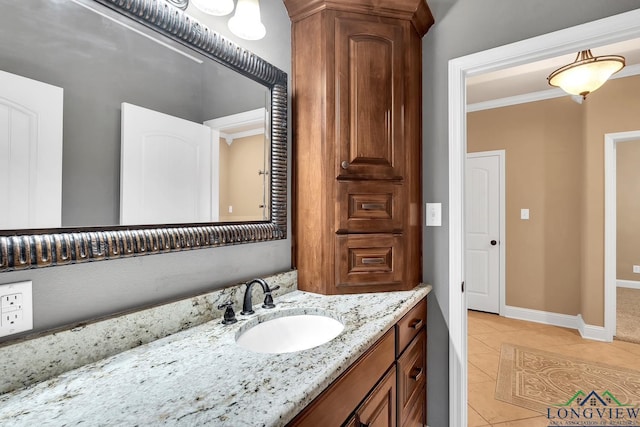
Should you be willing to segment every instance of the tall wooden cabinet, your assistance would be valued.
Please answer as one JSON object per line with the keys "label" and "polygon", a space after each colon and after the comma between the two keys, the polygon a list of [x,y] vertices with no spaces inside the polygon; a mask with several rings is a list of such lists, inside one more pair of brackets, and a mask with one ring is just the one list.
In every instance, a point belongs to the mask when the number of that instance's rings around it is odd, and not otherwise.
{"label": "tall wooden cabinet", "polygon": [[434,21],[425,0],[283,0],[292,19],[294,166],[294,253],[299,289],[328,294],[382,291],[410,289],[419,283],[421,276],[421,67],[421,39]]}

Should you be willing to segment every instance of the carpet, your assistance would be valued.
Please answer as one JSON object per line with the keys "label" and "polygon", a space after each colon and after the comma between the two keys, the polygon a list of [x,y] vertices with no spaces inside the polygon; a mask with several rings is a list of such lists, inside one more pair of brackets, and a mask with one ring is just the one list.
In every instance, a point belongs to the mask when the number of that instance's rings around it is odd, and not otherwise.
{"label": "carpet", "polygon": [[613,397],[622,405],[631,404],[635,406],[640,404],[640,372],[567,357],[559,354],[508,344],[502,344],[495,398],[502,401],[547,415],[547,408],[565,404],[575,397],[581,398],[587,396],[593,391],[606,400],[608,396]]}
{"label": "carpet", "polygon": [[616,339],[637,343],[640,343],[640,290],[621,287],[616,288],[617,295],[616,320]]}

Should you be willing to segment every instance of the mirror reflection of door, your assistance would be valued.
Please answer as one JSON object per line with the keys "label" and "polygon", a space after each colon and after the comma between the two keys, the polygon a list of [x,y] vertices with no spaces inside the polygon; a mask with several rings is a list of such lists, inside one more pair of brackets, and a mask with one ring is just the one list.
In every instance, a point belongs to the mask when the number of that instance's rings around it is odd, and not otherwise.
{"label": "mirror reflection of door", "polygon": [[36,228],[61,227],[62,181],[63,93],[62,88],[0,70],[0,201],[0,229]]}
{"label": "mirror reflection of door", "polygon": [[120,223],[124,225],[205,222],[217,222],[218,196],[217,174],[212,173],[217,160],[217,132],[204,125],[130,104],[122,103],[122,125]]}

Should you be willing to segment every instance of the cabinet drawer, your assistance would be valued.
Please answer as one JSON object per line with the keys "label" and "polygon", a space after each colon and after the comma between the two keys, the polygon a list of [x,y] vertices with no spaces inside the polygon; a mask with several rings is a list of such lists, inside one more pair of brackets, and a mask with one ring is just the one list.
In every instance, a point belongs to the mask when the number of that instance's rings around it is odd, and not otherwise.
{"label": "cabinet drawer", "polygon": [[396,355],[399,356],[404,350],[411,340],[425,327],[426,323],[427,303],[425,298],[413,308],[396,324],[397,332],[397,338]]}
{"label": "cabinet drawer", "polygon": [[336,228],[340,232],[369,232],[373,231],[386,232],[401,231],[403,227],[403,220],[404,205],[401,201],[403,185],[399,182],[347,182],[343,181],[338,183],[338,202],[336,206],[336,217],[337,221]]}
{"label": "cabinet drawer", "polygon": [[352,292],[364,292],[369,291],[368,287],[379,285],[386,285],[385,289],[392,290],[394,286],[402,286],[403,239],[401,235],[385,234],[373,234],[369,235],[337,235],[336,257],[337,280],[336,287],[341,288],[354,288]]}

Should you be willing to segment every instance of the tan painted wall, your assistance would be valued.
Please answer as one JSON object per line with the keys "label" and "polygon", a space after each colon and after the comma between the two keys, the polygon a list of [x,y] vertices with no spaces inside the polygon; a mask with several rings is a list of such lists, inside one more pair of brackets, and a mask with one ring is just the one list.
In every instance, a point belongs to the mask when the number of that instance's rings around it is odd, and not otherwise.
{"label": "tan painted wall", "polygon": [[[509,138],[519,137],[526,141],[532,138],[539,138],[540,152],[530,152],[527,158],[507,154],[507,304],[522,307],[567,314],[581,314],[586,324],[597,326],[604,325],[604,134],[640,129],[640,92],[640,76],[611,80],[593,94],[581,105],[575,104],[568,97],[468,114],[468,151],[481,151],[516,145]],[[543,224],[531,223],[523,229],[514,226],[515,213],[509,211],[510,196],[519,198],[516,203],[528,203],[544,211]],[[539,183],[526,183],[536,177],[530,170],[539,168]],[[507,136],[502,142],[490,141],[491,134]],[[520,167],[514,175],[513,161],[521,161]],[[564,280],[555,280],[556,275],[569,274]],[[521,193],[515,190],[525,184],[529,186]],[[574,141],[574,135],[581,135],[579,144]],[[543,278],[554,284],[539,284]],[[579,261],[575,260],[575,253],[580,253]],[[550,150],[559,150],[555,157]],[[574,286],[577,276],[580,287]],[[537,195],[529,195],[525,191],[532,191]],[[531,206],[533,222],[535,213]],[[557,144],[548,144],[555,139]],[[579,272],[574,272],[577,264]]]}
{"label": "tan painted wall", "polygon": [[[238,221],[263,220],[263,212],[259,205],[263,203],[263,177],[258,174],[258,170],[264,170],[264,136],[259,134],[254,136],[235,139],[230,147],[223,138],[220,143],[220,161],[221,165],[220,188],[220,221]],[[233,213],[228,212],[228,206],[233,206]]]}
{"label": "tan painted wall", "polygon": [[582,316],[587,324],[600,326],[604,325],[604,150],[604,134],[609,133],[636,130],[640,129],[640,89],[640,76],[609,81],[602,88],[590,95],[585,105],[585,154],[583,212],[582,236],[583,237],[581,307]]}
{"label": "tan painted wall", "polygon": [[617,259],[617,279],[622,280],[640,281],[640,274],[634,273],[632,269],[633,265],[640,265],[640,140],[616,144],[616,167],[617,175],[616,179],[617,195],[617,237],[616,241],[617,245],[616,253]]}
{"label": "tan painted wall", "polygon": [[[467,115],[468,151],[472,152],[505,149],[506,156],[506,305],[572,315],[578,314],[580,309],[580,232],[581,182],[582,108],[568,98],[557,99],[471,113]],[[530,208],[530,220],[520,220],[521,208]]]}

